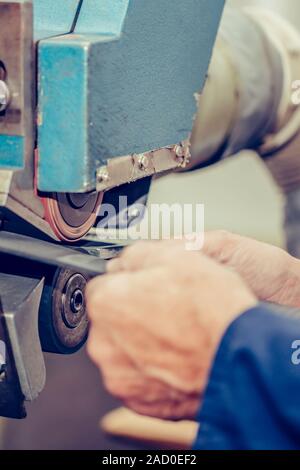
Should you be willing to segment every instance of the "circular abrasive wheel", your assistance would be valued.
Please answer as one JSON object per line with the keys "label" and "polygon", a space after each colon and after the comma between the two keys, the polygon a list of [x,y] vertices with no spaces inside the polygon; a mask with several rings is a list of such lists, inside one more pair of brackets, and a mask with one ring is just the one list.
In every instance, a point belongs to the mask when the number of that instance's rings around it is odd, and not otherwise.
{"label": "circular abrasive wheel", "polygon": [[57,238],[62,241],[69,242],[75,242],[83,238],[94,224],[96,220],[98,210],[101,204],[103,197],[103,193],[94,193],[53,193],[46,198],[42,199],[45,210],[45,219],[49,224]]}
{"label": "circular abrasive wheel", "polygon": [[47,275],[40,306],[39,319],[39,333],[43,351],[59,354],[71,354],[80,349],[87,339],[88,329],[88,319],[85,300],[85,288],[90,278],[85,274],[69,269],[58,269]]}

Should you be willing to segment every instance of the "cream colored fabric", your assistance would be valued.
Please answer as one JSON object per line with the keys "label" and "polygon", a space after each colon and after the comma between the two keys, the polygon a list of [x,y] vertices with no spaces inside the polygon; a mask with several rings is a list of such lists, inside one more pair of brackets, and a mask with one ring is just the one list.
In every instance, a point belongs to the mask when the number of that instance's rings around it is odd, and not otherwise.
{"label": "cream colored fabric", "polygon": [[[287,106],[282,97],[284,80],[288,81],[283,70],[283,59],[284,55],[264,31],[259,22],[254,20],[252,16],[243,9],[226,8],[223,18],[208,74],[206,86],[198,99],[199,106],[192,136],[192,157],[191,167],[199,166],[218,154],[222,158],[233,155],[242,150],[253,147],[261,143],[267,133],[273,132],[279,120],[278,115],[286,115]],[[278,108],[284,108],[281,112]]]}
{"label": "cream colored fabric", "polygon": [[266,35],[276,48],[280,55],[284,74],[283,86],[281,100],[278,109],[276,126],[273,133],[265,136],[263,145],[259,149],[261,154],[273,152],[285,145],[300,131],[300,106],[293,103],[292,100],[293,89],[292,85],[296,80],[300,80],[300,33],[287,21],[271,11],[260,7],[247,7],[244,11],[254,19],[264,31]]}
{"label": "cream colored fabric", "polygon": [[126,408],[119,408],[106,415],[101,421],[100,425],[103,430],[107,433],[115,436],[137,440],[153,444],[163,449],[187,449],[191,448],[196,437],[199,426],[197,423],[191,421],[171,422],[142,416],[135,413]]}

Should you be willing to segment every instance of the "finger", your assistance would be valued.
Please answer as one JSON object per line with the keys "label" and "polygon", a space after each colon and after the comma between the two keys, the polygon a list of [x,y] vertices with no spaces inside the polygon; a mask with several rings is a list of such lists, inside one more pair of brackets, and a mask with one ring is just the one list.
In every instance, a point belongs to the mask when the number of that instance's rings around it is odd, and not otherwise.
{"label": "finger", "polygon": [[115,259],[108,263],[107,270],[110,273],[114,273],[122,271],[133,271],[140,270],[162,264],[167,260],[172,259],[175,253],[184,250],[184,243],[180,240],[166,240],[162,241],[156,241],[140,242],[125,249],[119,258]]}
{"label": "finger", "polygon": [[226,259],[222,258],[227,258],[228,255],[232,253],[237,242],[240,237],[238,235],[222,230],[206,232],[204,238],[204,244],[202,250],[203,253],[208,256],[215,259],[220,262],[226,262]]}
{"label": "finger", "polygon": [[149,286],[153,284],[153,280],[161,268],[168,268],[172,274],[172,266],[174,266],[174,270],[186,269],[189,263],[188,259],[193,263],[197,255],[197,266],[203,272],[207,270],[209,271],[217,266],[216,260],[211,259],[201,252],[193,253],[184,250],[184,244],[176,242],[161,243],[149,244],[149,250],[147,250],[148,244],[143,244],[135,249],[133,248],[124,255],[122,270],[117,272],[104,275],[95,278],[88,283],[86,290],[86,296],[88,311],[93,312],[93,304],[98,302],[98,306],[104,314],[106,310],[110,311],[112,306],[121,305],[123,310],[127,303],[132,304],[132,299],[136,299],[137,293],[147,291]]}
{"label": "finger", "polygon": [[160,399],[153,403],[149,403],[145,402],[141,399],[133,399],[125,400],[125,405],[132,410],[139,414],[156,418],[168,420],[194,419],[201,403],[201,397],[197,396],[198,397],[185,397],[180,401],[168,399]]}
{"label": "finger", "polygon": [[107,264],[107,273],[112,274],[112,273],[116,273],[122,270],[122,265],[123,263],[119,256],[117,258],[110,260]]}
{"label": "finger", "polygon": [[140,269],[142,264],[145,257],[154,252],[157,246],[157,242],[152,242],[139,242],[124,249],[120,256],[115,259],[110,261],[107,265],[107,273],[113,273],[123,271]]}
{"label": "finger", "polygon": [[96,277],[89,281],[86,287],[85,292],[85,296],[87,304],[92,304],[94,300],[94,298],[100,291],[105,292],[106,290],[109,286],[110,276],[108,275],[101,275]]}
{"label": "finger", "polygon": [[112,324],[118,320],[118,324],[122,323],[126,315],[127,321],[131,313],[136,312],[138,303],[144,305],[145,299],[143,292],[147,291],[149,285],[152,285],[155,276],[150,269],[148,270],[129,272],[121,272],[114,274],[109,274],[97,277],[90,281],[87,286],[85,295],[88,315],[93,322],[104,322]]}
{"label": "finger", "polygon": [[124,249],[122,253],[119,258],[111,261],[108,265],[108,272],[112,273],[120,271],[133,271],[141,269],[147,264],[147,260],[155,255],[156,252],[159,247],[159,242],[147,241],[149,242],[139,242],[135,244]]}
{"label": "finger", "polygon": [[131,292],[130,285],[131,281],[128,277],[128,273],[121,273],[115,274],[108,274],[96,277],[89,282],[86,288],[85,295],[88,314],[92,320],[96,321],[98,319],[104,318],[113,311],[117,310],[130,299]]}

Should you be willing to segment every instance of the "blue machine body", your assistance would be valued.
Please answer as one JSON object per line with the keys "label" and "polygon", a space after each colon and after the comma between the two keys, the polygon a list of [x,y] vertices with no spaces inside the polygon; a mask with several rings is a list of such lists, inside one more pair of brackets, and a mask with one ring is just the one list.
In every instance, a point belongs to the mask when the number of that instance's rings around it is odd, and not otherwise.
{"label": "blue machine body", "polygon": [[[34,0],[34,35],[38,43],[38,122],[37,141],[39,153],[38,168],[38,189],[47,192],[83,192],[95,189],[97,168],[112,158],[134,153],[139,153],[175,144],[187,138],[191,130],[196,109],[195,93],[203,88],[224,4],[224,0],[127,0]],[[20,165],[21,146],[16,147],[15,162],[11,159],[12,167],[16,161]]]}
{"label": "blue machine body", "polygon": [[16,170],[23,169],[24,165],[24,158],[25,148],[24,150],[25,142],[25,137],[21,135],[0,135],[0,168]]}
{"label": "blue machine body", "polygon": [[33,0],[34,6],[34,34],[36,39],[40,39],[57,35],[71,33],[75,27],[77,32],[88,34],[93,34],[106,33],[112,35],[120,35],[126,15],[128,6],[130,0],[38,0]]}
{"label": "blue machine body", "polygon": [[34,35],[35,39],[40,39],[51,36],[65,34],[71,32],[75,16],[80,4],[79,0],[33,0],[34,12]]}

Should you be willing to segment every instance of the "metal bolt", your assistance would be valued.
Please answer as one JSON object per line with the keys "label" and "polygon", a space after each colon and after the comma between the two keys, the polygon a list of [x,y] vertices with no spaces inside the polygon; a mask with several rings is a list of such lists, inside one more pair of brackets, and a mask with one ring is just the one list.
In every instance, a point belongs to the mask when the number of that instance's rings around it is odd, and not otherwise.
{"label": "metal bolt", "polygon": [[0,81],[0,112],[1,112],[5,111],[9,103],[10,97],[10,93],[8,88],[5,82],[1,80]]}
{"label": "metal bolt", "polygon": [[127,223],[128,227],[130,226],[133,221],[141,217],[141,211],[136,207],[132,207],[128,209],[127,216],[128,218]]}
{"label": "metal bolt", "polygon": [[149,158],[144,154],[140,154],[138,158],[138,164],[140,169],[144,171],[148,169],[149,165]]}
{"label": "metal bolt", "polygon": [[62,301],[62,308],[61,313],[62,319],[64,323],[68,328],[73,329],[79,327],[81,322],[85,317],[85,307],[84,290],[86,286],[86,279],[80,274],[74,274],[67,282],[63,290]]}
{"label": "metal bolt", "polygon": [[182,145],[178,144],[179,145],[176,145],[174,150],[175,150],[176,157],[180,158],[178,159],[183,159],[185,157],[185,153],[184,149]]}
{"label": "metal bolt", "polygon": [[83,293],[81,289],[76,289],[72,295],[71,297],[70,304],[71,309],[74,314],[77,314],[81,309],[84,303],[84,297]]}
{"label": "metal bolt", "polygon": [[128,211],[128,215],[130,219],[134,219],[140,216],[140,211],[137,207],[133,207]]}
{"label": "metal bolt", "polygon": [[101,167],[103,168],[100,168],[97,174],[97,179],[98,183],[107,183],[109,180],[110,179],[108,171],[106,167]]}

